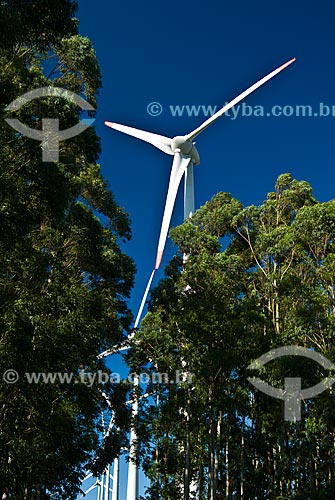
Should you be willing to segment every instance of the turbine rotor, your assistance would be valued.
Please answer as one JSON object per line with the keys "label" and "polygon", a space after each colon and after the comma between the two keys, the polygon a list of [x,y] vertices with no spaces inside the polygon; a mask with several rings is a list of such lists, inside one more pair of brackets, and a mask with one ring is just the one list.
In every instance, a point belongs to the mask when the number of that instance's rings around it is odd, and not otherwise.
{"label": "turbine rotor", "polygon": [[171,141],[171,148],[174,153],[179,152],[183,155],[190,158],[194,165],[198,165],[200,162],[200,157],[198,152],[192,140],[188,139],[184,136],[175,136]]}

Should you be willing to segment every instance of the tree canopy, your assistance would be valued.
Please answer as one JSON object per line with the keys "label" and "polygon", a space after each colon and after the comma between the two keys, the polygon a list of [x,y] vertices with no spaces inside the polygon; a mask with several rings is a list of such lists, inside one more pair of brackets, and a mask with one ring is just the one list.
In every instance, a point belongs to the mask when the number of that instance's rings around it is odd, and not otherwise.
{"label": "tree canopy", "polygon": [[[169,378],[156,378],[146,391],[153,394],[151,398],[141,398],[142,409],[136,424],[138,429],[138,457],[152,482],[145,498],[153,500],[175,498],[216,500],[226,498],[257,499],[330,498],[334,487],[334,449],[333,392],[328,390],[317,397],[302,402],[302,421],[291,422],[284,420],[284,402],[269,397],[253,387],[247,379],[255,374],[274,387],[283,387],[285,377],[301,377],[303,388],[312,387],[329,373],[313,361],[294,356],[287,356],[269,363],[256,374],[247,368],[251,362],[276,347],[298,345],[320,352],[330,360],[334,360],[334,324],[335,200],[322,203],[316,200],[308,182],[294,180],[290,174],[283,174],[277,179],[274,191],[269,193],[262,205],[245,207],[228,193],[218,193],[189,219],[169,232],[179,251],[167,268],[163,279],[152,293],[148,313],[134,339],[134,347],[128,358],[133,370],[168,374]],[[179,384],[174,384],[176,369],[192,375]]]}
{"label": "tree canopy", "polygon": [[[99,370],[108,372],[103,360],[97,360],[98,353],[121,341],[130,328],[132,315],[127,305],[135,270],[133,261],[120,250],[120,239],[127,240],[131,235],[127,213],[117,204],[110,189],[100,172],[99,163],[100,143],[93,126],[68,141],[60,141],[59,162],[42,162],[41,143],[18,134],[3,119],[13,116],[32,128],[41,129],[41,118],[58,118],[62,130],[78,123],[82,112],[76,104],[59,97],[45,97],[33,100],[14,112],[6,112],[5,107],[27,91],[47,86],[60,87],[76,93],[85,99],[95,108],[101,79],[98,63],[90,40],[78,34],[78,23],[74,16],[78,4],[69,0],[7,0],[0,4],[0,238],[0,371],[15,370],[20,380],[11,384],[0,378],[0,494],[14,499],[52,498],[66,499],[75,498],[86,467],[90,466],[97,473],[118,454],[126,439],[128,414],[125,404],[126,387],[114,384],[104,385],[96,378],[93,384],[83,383],[80,374],[98,375]],[[28,383],[26,373],[70,373],[74,377],[68,382],[57,379],[52,383]],[[115,429],[106,441],[101,438],[100,412],[114,415]],[[104,391],[107,401],[101,396]]]}

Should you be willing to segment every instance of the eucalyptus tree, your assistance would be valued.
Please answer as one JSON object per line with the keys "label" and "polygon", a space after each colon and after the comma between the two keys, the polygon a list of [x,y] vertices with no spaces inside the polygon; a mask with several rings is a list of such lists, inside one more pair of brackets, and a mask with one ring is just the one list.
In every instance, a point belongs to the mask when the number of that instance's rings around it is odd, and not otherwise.
{"label": "eucalyptus tree", "polygon": [[[165,277],[152,293],[149,311],[137,333],[130,361],[135,368],[142,369],[148,366],[155,372],[167,372],[172,379],[176,368],[193,374],[192,383],[173,384],[164,381],[151,387],[152,392],[158,395],[155,400],[146,402],[138,427],[140,457],[153,482],[147,498],[171,497],[171,484],[177,485],[186,498],[216,499],[223,498],[297,498],[302,494],[309,498],[321,498],[320,487],[328,494],[334,484],[333,430],[331,412],[333,396],[327,391],[318,398],[304,402],[301,421],[294,423],[284,421],[283,403],[254,390],[246,378],[252,374],[247,368],[251,361],[275,347],[295,344],[315,349],[333,360],[334,304],[334,201],[319,203],[313,195],[311,187],[307,182],[294,180],[290,174],[283,174],[277,179],[274,191],[269,193],[262,205],[245,207],[226,193],[218,193],[181,226],[172,230],[171,235],[180,253],[167,268]],[[290,357],[269,363],[261,372],[261,377],[270,384],[281,388],[285,377],[302,377],[303,387],[311,387],[326,375],[316,364],[301,358]],[[166,471],[163,464],[166,456],[174,466]]]}

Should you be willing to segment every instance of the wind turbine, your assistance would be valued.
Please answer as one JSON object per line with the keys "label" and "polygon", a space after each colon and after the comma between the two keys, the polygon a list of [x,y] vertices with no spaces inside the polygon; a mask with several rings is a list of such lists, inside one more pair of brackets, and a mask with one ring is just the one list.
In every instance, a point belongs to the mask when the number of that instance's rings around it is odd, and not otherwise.
{"label": "wind turbine", "polygon": [[[105,124],[109,127],[149,143],[165,153],[174,157],[171,170],[168,189],[156,255],[155,265],[148,281],[134,325],[134,331],[138,326],[155,271],[159,268],[162,259],[174,206],[178,190],[182,177],[185,176],[184,193],[184,218],[191,216],[194,211],[194,190],[193,165],[200,164],[200,157],[193,140],[226,112],[291,64],[297,59],[293,58],[276,69],[258,81],[236,97],[194,130],[186,135],[171,138],[105,120]],[[137,476],[137,466],[129,461],[127,500],[136,500]],[[127,345],[117,349],[113,348],[101,353],[98,357],[104,357],[114,352],[118,352],[127,349]],[[131,449],[133,449],[136,436],[134,432],[131,438]],[[133,413],[137,414],[137,404]]]}
{"label": "wind turbine", "polygon": [[193,165],[198,165],[200,162],[200,157],[193,140],[207,128],[231,108],[294,62],[297,59],[293,58],[273,71],[240,94],[214,114],[197,128],[186,135],[171,138],[112,122],[105,121],[106,126],[147,142],[169,155],[174,156],[171,170],[169,183],[157,250],[155,265],[148,282],[135,323],[134,328],[137,328],[151,284],[155,271],[159,268],[166,242],[174,205],[181,179],[185,174],[184,203],[184,219],[188,218],[194,212],[194,194]]}

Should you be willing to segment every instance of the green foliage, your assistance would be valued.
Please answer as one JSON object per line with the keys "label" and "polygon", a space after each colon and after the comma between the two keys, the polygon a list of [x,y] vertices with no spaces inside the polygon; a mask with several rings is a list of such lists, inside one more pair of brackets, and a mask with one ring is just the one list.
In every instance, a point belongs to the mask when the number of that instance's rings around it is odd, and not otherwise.
{"label": "green foliage", "polygon": [[[171,380],[176,369],[193,375],[190,383],[173,384],[163,381],[148,388],[155,396],[142,403],[141,421],[138,425],[139,445],[139,458],[152,482],[146,498],[191,498],[190,485],[194,485],[200,499],[242,498],[246,499],[265,498],[329,498],[334,479],[334,443],[333,394],[328,391],[302,404],[302,420],[294,423],[284,421],[283,404],[254,389],[246,379],[253,374],[247,368],[251,361],[275,347],[286,345],[300,345],[317,350],[330,359],[334,359],[334,322],[335,314],[334,251],[335,219],[334,200],[320,204],[313,196],[308,182],[294,180],[290,174],[283,174],[277,180],[274,192],[270,192],[261,206],[244,207],[227,193],[218,193],[181,226],[170,231],[180,251],[167,268],[165,277],[152,293],[149,311],[134,339],[134,348],[129,357],[132,369],[141,370],[149,365],[154,372],[168,373]],[[269,363],[257,373],[266,383],[283,388],[285,377],[302,377],[302,387],[311,387],[329,374],[313,361],[295,357],[286,357]],[[177,497],[170,493],[170,486],[173,482],[181,489]],[[171,469],[163,467],[166,456],[175,466]]]}
{"label": "green foliage", "polygon": [[[103,361],[96,360],[98,353],[120,341],[128,331],[133,317],[126,304],[133,283],[134,263],[119,249],[120,238],[127,240],[130,236],[128,216],[116,202],[96,163],[100,152],[99,140],[92,127],[71,140],[60,142],[60,162],[42,163],[40,142],[18,135],[2,118],[15,116],[30,127],[41,129],[41,117],[59,118],[61,129],[75,125],[81,116],[78,106],[62,98],[35,99],[14,113],[5,114],[4,109],[10,102],[28,90],[51,85],[62,87],[78,93],[95,105],[100,83],[100,74],[94,51],[89,40],[77,34],[76,3],[71,1],[22,0],[1,2],[0,19],[5,28],[0,43],[0,277],[0,373],[12,368],[18,372],[19,380],[16,384],[7,384],[0,376],[0,496],[6,492],[11,499],[37,498],[74,499],[87,466],[98,473],[118,454],[127,441],[127,431],[130,415],[125,403],[128,387],[100,384],[97,376],[99,370],[108,371]],[[68,382],[57,379],[52,383],[28,383],[26,373],[72,373],[72,380]],[[118,429],[103,440],[100,419],[102,412],[106,418],[113,413]],[[96,377],[93,383],[83,383],[79,377],[84,372]],[[107,395],[109,406],[101,396],[102,391]]]}
{"label": "green foliage", "polygon": [[70,0],[57,0],[50,2],[47,0],[3,0],[0,7],[1,31],[2,36],[0,40],[2,49],[7,49],[11,51],[15,47],[20,46],[37,47],[40,51],[48,48],[63,37],[66,37],[77,32],[77,20],[73,17],[77,9],[77,2]]}

